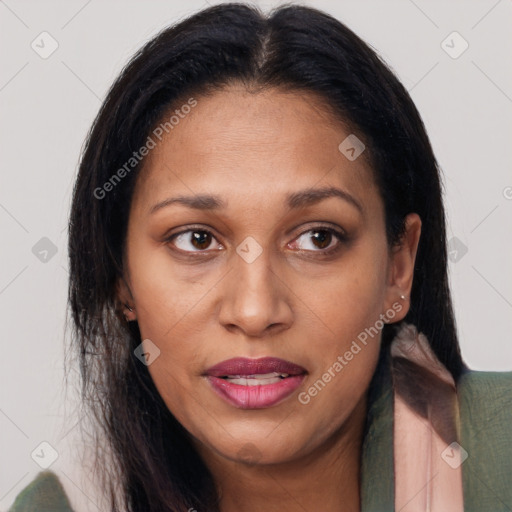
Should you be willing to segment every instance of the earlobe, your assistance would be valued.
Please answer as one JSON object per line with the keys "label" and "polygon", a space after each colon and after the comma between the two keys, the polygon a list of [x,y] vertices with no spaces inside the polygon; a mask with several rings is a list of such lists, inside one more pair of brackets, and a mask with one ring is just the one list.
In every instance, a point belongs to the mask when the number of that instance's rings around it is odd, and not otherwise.
{"label": "earlobe", "polygon": [[133,306],[130,307],[128,304],[124,304],[124,308],[123,315],[124,317],[127,322],[134,321],[137,319],[136,316],[135,307]]}
{"label": "earlobe", "polygon": [[126,321],[128,322],[136,320],[136,315],[134,302],[129,286],[124,277],[117,278],[116,287],[116,291],[117,299],[119,303],[119,309],[122,310],[122,313]]}

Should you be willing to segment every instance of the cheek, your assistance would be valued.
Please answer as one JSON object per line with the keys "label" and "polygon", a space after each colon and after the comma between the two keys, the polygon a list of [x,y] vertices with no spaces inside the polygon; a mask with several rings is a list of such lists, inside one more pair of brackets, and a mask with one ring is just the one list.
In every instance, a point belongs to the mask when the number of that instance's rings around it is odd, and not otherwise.
{"label": "cheek", "polygon": [[212,291],[218,279],[214,272],[199,271],[199,267],[187,267],[187,272],[183,273],[183,267],[172,263],[170,256],[164,248],[155,249],[135,243],[129,246],[129,263],[130,281],[136,306],[137,318],[142,340],[149,339],[157,346],[160,351],[158,358],[148,366],[148,370],[159,393],[168,407],[180,422],[187,422],[188,410],[199,404],[194,392],[199,373],[204,370],[204,356],[213,350],[208,337],[208,330],[205,324],[211,325],[211,314],[206,311]]}
{"label": "cheek", "polygon": [[299,330],[305,333],[304,340],[312,340],[307,349],[312,357],[312,371],[305,382],[303,392],[298,398],[304,409],[303,413],[317,418],[317,435],[327,434],[349,416],[367,388],[375,370],[380,349],[381,334],[384,323],[381,316],[384,312],[382,308],[386,290],[386,251],[379,252],[373,246],[354,251],[328,280],[324,280],[314,293],[309,293],[307,305],[315,314],[307,317]]}
{"label": "cheek", "polygon": [[129,260],[130,281],[132,286],[132,291],[137,309],[137,318],[142,337],[162,341],[170,338],[176,330],[181,329],[181,336],[187,335],[183,331],[188,325],[193,332],[194,324],[190,320],[190,316],[196,310],[201,309],[209,290],[213,288],[217,280],[213,272],[206,273],[198,267],[188,266],[184,273],[184,267],[173,263],[165,247],[153,248],[144,247],[140,244],[133,244]]}
{"label": "cheek", "polygon": [[298,296],[305,298],[304,303],[313,314],[308,316],[308,323],[302,326],[307,329],[307,325],[314,326],[325,335],[319,338],[325,353],[329,352],[328,348],[331,347],[338,351],[343,350],[345,346],[361,332],[374,325],[382,313],[387,289],[387,256],[385,240],[378,242],[368,237],[352,248],[326,273],[313,280],[306,273],[292,285]]}

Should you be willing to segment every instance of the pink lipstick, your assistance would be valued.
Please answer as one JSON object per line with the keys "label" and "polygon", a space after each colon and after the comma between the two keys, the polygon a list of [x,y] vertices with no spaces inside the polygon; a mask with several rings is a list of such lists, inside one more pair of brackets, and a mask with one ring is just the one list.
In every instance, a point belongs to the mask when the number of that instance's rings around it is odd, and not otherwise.
{"label": "pink lipstick", "polygon": [[230,404],[243,409],[258,409],[270,407],[280,402],[292,394],[303,381],[307,372],[303,367],[279,358],[268,357],[258,359],[238,358],[226,360],[208,369],[204,374],[215,392]]}

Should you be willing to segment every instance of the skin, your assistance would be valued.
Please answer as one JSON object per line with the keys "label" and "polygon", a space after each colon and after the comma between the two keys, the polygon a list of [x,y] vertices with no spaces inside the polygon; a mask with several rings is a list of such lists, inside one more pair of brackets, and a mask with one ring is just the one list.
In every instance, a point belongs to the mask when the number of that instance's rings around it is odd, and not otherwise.
{"label": "skin", "polygon": [[[414,212],[407,217],[406,234],[400,245],[390,248],[386,240],[383,203],[364,157],[349,161],[337,148],[351,131],[327,112],[318,98],[309,94],[270,90],[250,93],[242,86],[231,86],[209,96],[197,98],[198,105],[152,150],[138,179],[130,211],[126,250],[126,272],[118,287],[119,299],[135,311],[124,310],[128,320],[137,320],[143,339],[150,339],[162,352],[147,368],[167,406],[188,432],[213,475],[221,496],[221,512],[321,510],[325,512],[360,511],[360,457],[369,383],[376,367],[380,344],[380,332],[305,406],[296,399],[324,374],[361,333],[395,305],[394,323],[405,317],[410,304],[399,295],[409,296],[422,221]],[[244,411],[229,404],[216,395],[203,375],[210,366],[238,355],[251,358],[276,356],[303,366],[309,374],[294,394],[270,408]],[[285,204],[286,195],[303,189],[335,186],[350,194],[361,206],[361,211],[348,201],[333,196],[295,210]],[[152,206],[171,197],[214,193],[228,204],[224,208],[201,210],[175,203],[151,213]],[[249,264],[235,250],[248,235],[255,239],[263,252]],[[335,228],[348,234],[345,242],[315,229]],[[191,236],[195,230],[204,236],[198,244]],[[169,240],[170,235],[192,229],[180,238]],[[334,246],[339,250],[327,256],[322,254]]]}

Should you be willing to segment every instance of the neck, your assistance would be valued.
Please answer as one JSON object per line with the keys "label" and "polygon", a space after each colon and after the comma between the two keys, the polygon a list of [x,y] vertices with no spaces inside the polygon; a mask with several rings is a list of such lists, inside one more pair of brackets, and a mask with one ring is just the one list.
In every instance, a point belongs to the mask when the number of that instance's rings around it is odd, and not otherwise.
{"label": "neck", "polygon": [[245,512],[288,512],[300,510],[322,510],[322,512],[360,512],[360,464],[364,425],[366,417],[366,395],[364,395],[347,421],[318,447],[303,457],[282,463],[250,465],[208,454],[205,459],[217,485],[220,498],[220,512],[237,512],[241,510]]}

